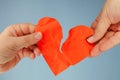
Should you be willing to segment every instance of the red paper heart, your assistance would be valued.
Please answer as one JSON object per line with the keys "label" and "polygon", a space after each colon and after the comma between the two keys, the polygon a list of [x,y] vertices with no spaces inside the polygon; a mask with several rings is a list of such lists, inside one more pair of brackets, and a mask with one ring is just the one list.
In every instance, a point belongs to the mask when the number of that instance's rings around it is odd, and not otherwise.
{"label": "red paper heart", "polygon": [[62,28],[58,21],[56,19],[48,17],[45,17],[43,18],[39,21],[37,26],[35,30],[35,32],[42,32],[43,36],[42,41],[41,39],[38,43],[38,46],[42,53],[44,58],[45,58],[46,61],[53,73],[56,75],[63,71],[71,65],[73,65],[79,62],[90,55],[90,51],[94,46],[94,44],[89,44],[86,40],[86,38],[92,35],[93,35],[93,30],[85,26],[77,26],[73,28],[69,31],[69,35],[65,42],[63,43],[61,51],[60,48],[60,44],[62,37]]}

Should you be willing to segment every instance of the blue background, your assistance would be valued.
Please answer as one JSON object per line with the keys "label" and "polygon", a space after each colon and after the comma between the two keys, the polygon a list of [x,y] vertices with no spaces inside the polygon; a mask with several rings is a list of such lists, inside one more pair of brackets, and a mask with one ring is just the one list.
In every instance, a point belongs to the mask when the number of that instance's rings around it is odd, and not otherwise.
{"label": "blue background", "polygon": [[[64,38],[63,38],[62,42],[64,41],[67,36],[68,32],[68,30],[74,26],[81,24],[83,24],[89,26],[90,26],[100,11],[106,0],[0,0],[0,31],[1,31],[11,24],[20,23],[30,22],[31,23],[37,24],[37,21],[41,18],[45,16],[49,16],[52,17],[57,18],[63,27]],[[120,46],[117,46],[115,47],[101,55],[95,58],[90,58],[86,59],[74,66],[70,67],[59,75],[55,77],[52,73],[51,71],[44,60],[43,57],[38,57],[34,60],[29,60],[31,59],[26,58],[20,61],[20,62],[16,67],[9,71],[3,74],[0,74],[0,80],[120,80],[120,57]],[[5,44],[0,44],[0,45],[4,45]]]}

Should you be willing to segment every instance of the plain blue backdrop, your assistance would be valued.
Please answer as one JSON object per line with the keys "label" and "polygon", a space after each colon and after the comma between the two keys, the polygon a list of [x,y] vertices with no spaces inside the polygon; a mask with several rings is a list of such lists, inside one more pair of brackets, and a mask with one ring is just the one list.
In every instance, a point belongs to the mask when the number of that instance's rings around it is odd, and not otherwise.
{"label": "plain blue backdrop", "polygon": [[[81,24],[85,25],[90,26],[91,24],[99,13],[106,0],[0,0],[0,31],[1,31],[11,24],[20,23],[31,22],[29,23],[37,24],[37,21],[41,18],[45,16],[49,16],[52,17],[57,18],[63,27],[64,38],[63,38],[62,42],[64,41],[67,36],[69,29],[73,27],[74,26]],[[20,63],[18,63],[16,67],[9,71],[3,74],[0,74],[0,80],[120,80],[120,57],[120,46],[117,46],[108,51],[95,58],[88,58],[79,63],[74,66],[72,66],[70,67],[59,75],[55,77],[47,65],[45,61],[42,56],[38,57],[34,60],[29,60],[31,59],[26,58],[20,61]],[[3,44],[5,43],[1,44],[0,45],[5,45]]]}

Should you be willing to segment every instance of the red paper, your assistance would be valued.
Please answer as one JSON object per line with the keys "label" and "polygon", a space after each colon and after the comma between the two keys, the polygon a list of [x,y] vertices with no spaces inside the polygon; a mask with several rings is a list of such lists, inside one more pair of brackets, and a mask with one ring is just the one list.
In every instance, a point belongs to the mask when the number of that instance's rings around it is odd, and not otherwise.
{"label": "red paper", "polygon": [[79,62],[90,55],[90,51],[94,46],[93,44],[89,44],[86,40],[86,38],[92,35],[93,35],[93,30],[85,26],[81,25],[82,26],[77,26],[73,28],[69,31],[69,35],[65,42],[63,43],[61,51],[60,48],[60,43],[63,35],[62,34],[62,28],[58,21],[56,19],[48,17],[45,17],[43,18],[39,21],[37,26],[35,30],[35,32],[42,32],[43,36],[42,41],[41,39],[38,43],[38,46],[42,53],[44,58],[45,58],[46,61],[53,73],[56,75],[63,71],[71,65],[73,65]]}

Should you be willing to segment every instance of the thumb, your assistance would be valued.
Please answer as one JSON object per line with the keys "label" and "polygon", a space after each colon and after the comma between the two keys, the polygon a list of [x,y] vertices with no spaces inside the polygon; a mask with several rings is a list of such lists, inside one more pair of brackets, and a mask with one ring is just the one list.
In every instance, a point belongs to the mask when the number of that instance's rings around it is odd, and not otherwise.
{"label": "thumb", "polygon": [[87,40],[89,43],[93,43],[98,41],[99,40],[104,36],[110,25],[110,20],[107,18],[103,16],[104,17],[101,17],[95,27],[94,31],[94,35],[88,38]]}
{"label": "thumb", "polygon": [[37,43],[42,37],[42,34],[40,32],[36,32],[36,33],[29,34],[24,36],[18,37],[16,38],[15,42],[17,49],[19,49],[30,46]]}

